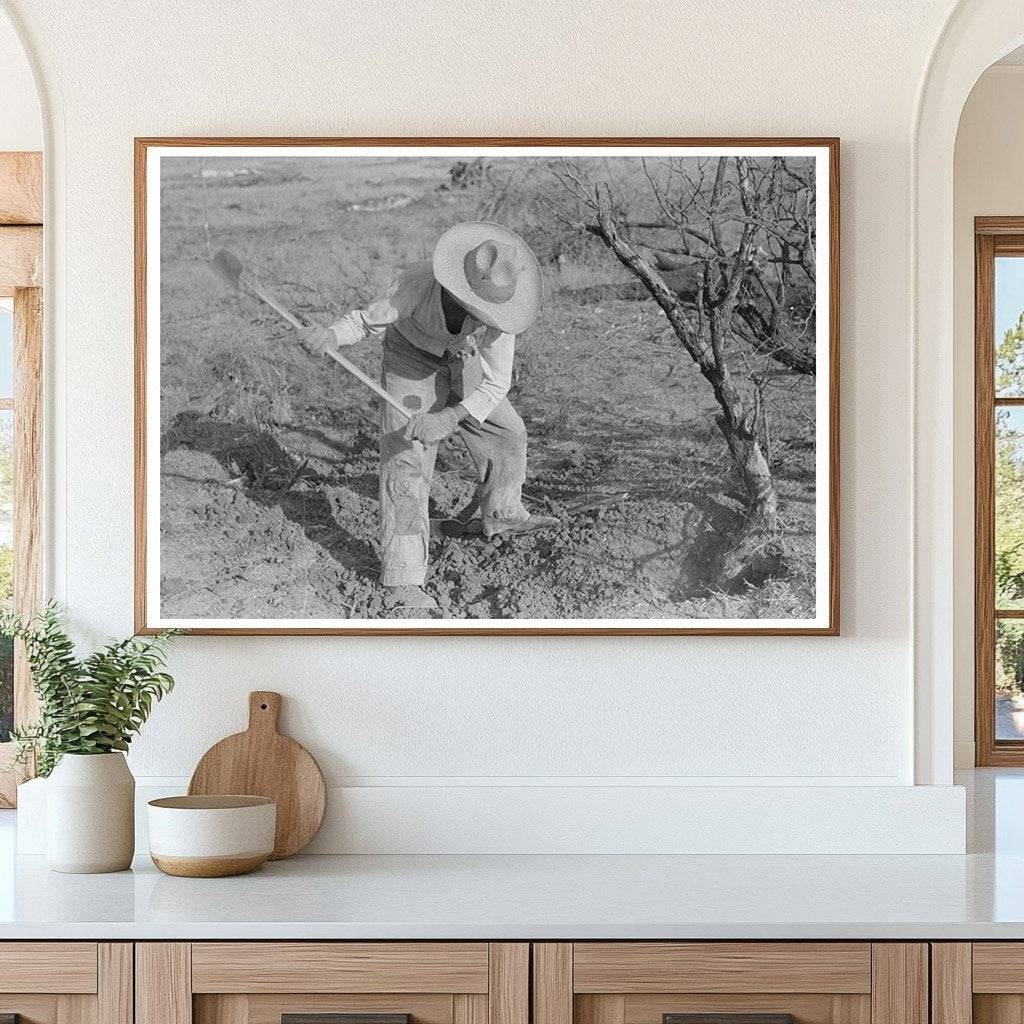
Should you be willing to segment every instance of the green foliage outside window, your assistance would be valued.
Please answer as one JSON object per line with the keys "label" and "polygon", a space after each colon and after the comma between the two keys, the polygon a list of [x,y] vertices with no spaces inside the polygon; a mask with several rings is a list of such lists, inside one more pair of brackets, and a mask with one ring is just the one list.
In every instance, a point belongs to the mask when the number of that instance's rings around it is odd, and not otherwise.
{"label": "green foliage outside window", "polygon": [[[996,607],[1006,609],[1024,607],[1024,410],[1002,408],[996,411],[995,490],[995,569]],[[1007,330],[996,350],[995,383],[997,395],[1024,395],[1024,312],[1013,327]],[[1011,620],[997,622],[997,687],[1002,690],[1024,690],[1024,628]]]}
{"label": "green foliage outside window", "polygon": [[1024,600],[1024,431],[1019,423],[1010,418],[1006,410],[998,410],[996,416],[996,442],[995,463],[996,607],[1015,608]]}
{"label": "green foliage outside window", "polygon": [[997,396],[1015,395],[1020,396],[1024,390],[1024,311],[1019,316],[1016,324],[1005,332],[1003,339],[996,349],[996,373],[995,390]]}
{"label": "green foliage outside window", "polygon": [[[995,507],[996,543],[996,606],[1006,608],[1024,601],[1024,431],[1021,419],[1008,409],[999,409],[996,414]],[[1007,330],[996,350],[996,394],[1020,394],[1024,383],[1024,313],[1021,313],[1015,326]]]}

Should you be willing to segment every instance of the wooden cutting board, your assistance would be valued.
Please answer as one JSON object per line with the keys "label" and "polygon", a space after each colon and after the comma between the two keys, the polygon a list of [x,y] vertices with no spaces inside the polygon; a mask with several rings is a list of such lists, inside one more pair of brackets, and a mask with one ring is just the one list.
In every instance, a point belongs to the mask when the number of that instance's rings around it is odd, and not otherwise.
{"label": "wooden cutting board", "polygon": [[326,802],[325,782],[317,762],[297,741],[278,732],[278,722],[282,704],[281,694],[261,691],[249,694],[249,723],[246,731],[229,736],[215,744],[200,760],[193,774],[188,791],[190,795],[237,794],[262,796],[274,799],[277,805],[277,820],[273,860],[288,857],[302,850],[315,836],[323,820]]}

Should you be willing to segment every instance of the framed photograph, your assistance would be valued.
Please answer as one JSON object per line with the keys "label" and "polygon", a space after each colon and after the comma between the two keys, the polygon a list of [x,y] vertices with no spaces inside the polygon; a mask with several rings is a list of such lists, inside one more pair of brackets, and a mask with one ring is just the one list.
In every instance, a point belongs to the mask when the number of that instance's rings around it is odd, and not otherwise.
{"label": "framed photograph", "polygon": [[325,139],[149,138],[136,140],[136,619],[140,633],[174,626],[198,633],[477,634],[836,634],[838,630],[838,422],[839,144],[837,139]]}

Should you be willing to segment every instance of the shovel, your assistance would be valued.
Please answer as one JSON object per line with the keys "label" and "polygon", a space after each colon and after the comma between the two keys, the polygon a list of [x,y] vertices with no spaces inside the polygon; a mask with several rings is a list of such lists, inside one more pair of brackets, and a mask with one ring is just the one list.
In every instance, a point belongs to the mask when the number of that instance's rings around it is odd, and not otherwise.
{"label": "shovel", "polygon": [[[212,259],[213,270],[233,289],[251,295],[271,307],[294,328],[302,329],[307,326],[266,290],[246,268],[239,258],[225,249],[220,249]],[[412,415],[392,396],[363,371],[340,353],[329,350],[325,353],[355,377],[408,421]]]}

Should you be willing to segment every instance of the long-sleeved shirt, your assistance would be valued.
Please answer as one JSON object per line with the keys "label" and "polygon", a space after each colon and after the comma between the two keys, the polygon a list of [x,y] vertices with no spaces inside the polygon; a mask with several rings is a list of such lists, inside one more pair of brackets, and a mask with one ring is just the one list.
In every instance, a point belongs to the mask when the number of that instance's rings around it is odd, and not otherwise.
{"label": "long-sleeved shirt", "polygon": [[507,394],[511,384],[515,337],[484,324],[468,313],[459,333],[453,336],[448,330],[442,305],[441,287],[434,277],[431,261],[415,263],[401,274],[396,284],[385,297],[360,310],[353,310],[331,326],[340,347],[353,345],[372,335],[379,336],[390,326],[397,331],[411,344],[436,356],[464,350],[471,336],[479,353],[483,380],[460,402],[473,418],[482,423]]}

